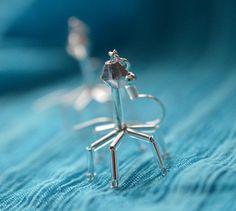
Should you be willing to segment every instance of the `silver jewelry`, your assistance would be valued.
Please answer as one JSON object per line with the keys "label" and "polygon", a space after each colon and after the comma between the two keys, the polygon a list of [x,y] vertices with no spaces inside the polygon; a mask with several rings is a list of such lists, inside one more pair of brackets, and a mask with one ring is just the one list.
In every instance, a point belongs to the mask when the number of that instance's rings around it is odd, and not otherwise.
{"label": "silver jewelry", "polygon": [[[95,63],[99,63],[98,59],[91,58],[89,53],[90,47],[90,43],[88,38],[88,34],[89,30],[86,24],[82,22],[82,21],[75,17],[70,17],[68,21],[68,26],[69,30],[66,49],[69,54],[78,61],[82,74],[83,81],[83,85],[74,89],[68,91],[66,90],[59,90],[55,92],[49,94],[37,100],[34,105],[37,110],[41,110],[49,108],[57,105],[61,105],[63,109],[71,106],[78,112],[80,112],[86,108],[92,100],[102,104],[108,102],[111,98],[110,93],[106,85],[97,83],[97,76],[95,72],[97,68]],[[96,124],[106,122],[110,122],[110,118],[105,121],[105,118],[101,117],[96,119],[92,121],[87,122],[77,126],[77,129]]]}
{"label": "silver jewelry", "polygon": [[[118,171],[117,154],[116,150],[122,139],[126,135],[136,139],[143,140],[151,144],[152,146],[153,152],[158,164],[162,174],[164,175],[166,174],[166,170],[162,154],[156,141],[153,136],[147,134],[141,131],[152,130],[158,128],[163,119],[165,114],[165,110],[163,105],[159,99],[151,95],[139,94],[134,84],[134,81],[136,78],[135,74],[127,70],[129,66],[128,59],[120,58],[116,50],[111,51],[113,52],[109,52],[110,59],[105,64],[101,75],[101,79],[111,88],[112,95],[113,109],[113,123],[107,125],[97,126],[96,131],[112,130],[110,132],[98,140],[94,142],[86,148],[88,153],[88,171],[87,176],[89,180],[93,180],[95,176],[94,156],[94,152],[99,149],[110,143],[110,148],[112,169],[111,170],[112,178],[111,187],[116,189],[119,185]],[[162,118],[157,118],[152,121],[139,124],[130,124],[125,122],[123,118],[123,110],[121,97],[120,93],[120,89],[125,87],[130,99],[132,100],[140,98],[145,98],[153,100],[162,108]]]}

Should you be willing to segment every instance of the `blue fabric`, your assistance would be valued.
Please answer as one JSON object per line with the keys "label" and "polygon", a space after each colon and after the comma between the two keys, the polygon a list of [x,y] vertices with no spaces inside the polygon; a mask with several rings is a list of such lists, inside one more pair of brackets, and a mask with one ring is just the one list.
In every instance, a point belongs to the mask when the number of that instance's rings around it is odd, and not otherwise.
{"label": "blue fabric", "polygon": [[[123,1],[117,6],[118,2],[102,1],[98,7],[91,7],[95,2],[69,1],[61,0],[49,5],[48,1],[24,0],[1,0],[0,5],[0,94],[0,140],[0,210],[119,210],[186,210],[236,210],[236,180],[236,69],[235,54],[236,50],[235,7],[235,1],[178,1],[174,2],[160,1]],[[90,184],[85,177],[87,165],[85,147],[100,136],[91,132],[93,128],[88,128],[77,134],[64,125],[62,112],[58,107],[40,112],[32,108],[35,100],[52,91],[79,86],[83,83],[80,75],[73,74],[77,71],[77,63],[67,56],[64,50],[66,35],[66,19],[72,15],[76,15],[88,22],[93,31],[92,38],[94,42],[94,54],[105,58],[106,51],[116,47],[122,56],[130,60],[133,72],[137,73],[137,84],[140,91],[158,96],[166,104],[167,116],[162,126],[161,131],[171,155],[167,161],[168,175],[163,178],[155,165],[149,146],[142,154],[131,139],[126,139],[118,151],[120,170],[121,187],[116,191],[109,188],[111,178],[109,154],[108,148],[103,150],[96,165],[98,178]],[[81,114],[70,113],[74,121],[80,122],[90,119],[96,115],[110,114],[109,110],[94,103]],[[142,120],[147,113],[148,117],[156,111],[142,105],[146,102],[138,102],[130,112]],[[69,78],[53,83],[54,78],[65,78]]]}
{"label": "blue fabric", "polygon": [[[197,71],[167,73],[166,69],[175,67],[161,66],[153,62],[145,72],[139,72],[140,83],[144,89],[161,97],[167,106],[167,117],[163,129],[164,136],[172,156],[167,162],[169,171],[167,177],[162,177],[151,158],[149,149],[143,153],[138,152],[131,142],[125,142],[119,149],[121,188],[117,190],[110,190],[110,161],[106,158],[97,164],[97,179],[91,184],[85,179],[86,167],[86,161],[85,146],[95,138],[89,129],[77,134],[62,129],[62,123],[59,112],[55,109],[42,113],[35,113],[30,109],[32,101],[48,90],[27,93],[19,96],[6,97],[1,99],[1,121],[0,164],[1,173],[0,204],[2,210],[106,210],[116,210],[120,208],[132,210],[208,210],[212,208],[216,210],[235,210],[235,162],[236,158],[235,147],[236,142],[235,125],[236,99],[235,100],[236,85],[235,81],[236,73],[232,70],[225,72],[218,71],[216,66],[208,66],[203,74],[199,75]],[[153,68],[157,68],[163,70],[153,76]],[[104,153],[109,156],[108,148]],[[140,114],[143,112],[139,106]],[[188,69],[196,68],[188,66]],[[177,67],[183,69],[182,65]],[[149,81],[148,85],[144,81]],[[127,152],[123,156],[122,152]]]}

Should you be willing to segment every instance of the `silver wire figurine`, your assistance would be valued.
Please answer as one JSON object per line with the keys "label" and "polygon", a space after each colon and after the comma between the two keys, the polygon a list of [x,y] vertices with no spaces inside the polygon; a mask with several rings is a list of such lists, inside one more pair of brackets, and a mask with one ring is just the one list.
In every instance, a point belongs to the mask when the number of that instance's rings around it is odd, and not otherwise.
{"label": "silver wire figurine", "polygon": [[110,94],[107,89],[107,87],[102,84],[97,84],[96,81],[95,67],[97,61],[89,56],[90,44],[88,38],[88,33],[89,31],[87,26],[81,21],[75,17],[71,17],[68,21],[69,28],[69,32],[67,44],[67,49],[68,53],[78,61],[81,68],[84,82],[84,86],[79,89],[74,104],[76,110],[81,111],[93,100],[94,100],[100,103],[104,103],[110,100]]}
{"label": "silver wire figurine", "polygon": [[[111,124],[96,127],[95,131],[102,131],[106,130],[111,129],[111,132],[110,132],[98,140],[94,142],[86,148],[88,155],[88,169],[87,176],[89,180],[93,180],[96,174],[95,172],[94,159],[94,152],[99,149],[110,143],[110,147],[112,170],[111,168],[112,178],[111,187],[116,189],[119,185],[118,168],[117,158],[117,154],[116,150],[122,139],[126,135],[130,136],[130,137],[148,142],[152,145],[153,152],[157,162],[162,174],[165,175],[166,171],[162,153],[154,137],[143,132],[144,131],[152,130],[158,128],[164,117],[165,113],[164,107],[162,103],[155,97],[151,95],[139,94],[137,89],[134,84],[136,77],[134,73],[128,71],[129,64],[128,59],[120,58],[116,50],[111,51],[113,52],[109,52],[110,59],[105,64],[101,75],[101,79],[110,87],[112,95],[113,109],[113,123]],[[162,117],[149,122],[147,122],[140,124],[130,124],[125,122],[123,118],[123,110],[121,96],[121,92],[120,94],[122,88],[125,88],[131,100],[139,98],[145,98],[153,100],[162,108]]]}
{"label": "silver wire figurine", "polygon": [[[67,51],[71,56],[77,60],[81,70],[82,71],[83,85],[68,91],[66,90],[58,90],[47,95],[37,100],[34,104],[36,110],[43,110],[57,105],[61,106],[63,112],[62,113],[65,118],[65,111],[63,111],[66,107],[72,106],[77,112],[80,112],[86,108],[92,100],[102,104],[110,101],[111,97],[108,88],[105,84],[101,84],[96,82],[97,75],[95,71],[99,65],[99,60],[94,58],[90,58],[90,43],[88,37],[89,30],[85,23],[75,17],[70,17],[68,20],[68,31],[67,48],[66,46]],[[93,120],[77,125],[77,129],[79,129],[92,125],[99,123],[106,122],[110,122],[111,119],[100,117]],[[67,123],[68,119],[64,118]]]}

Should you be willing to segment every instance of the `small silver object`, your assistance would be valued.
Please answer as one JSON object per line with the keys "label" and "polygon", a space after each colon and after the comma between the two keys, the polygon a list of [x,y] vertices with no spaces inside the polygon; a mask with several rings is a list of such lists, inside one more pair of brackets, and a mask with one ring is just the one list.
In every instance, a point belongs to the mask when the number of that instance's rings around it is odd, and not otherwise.
{"label": "small silver object", "polygon": [[[66,90],[58,90],[47,95],[39,99],[34,103],[34,107],[38,110],[42,110],[58,105],[62,106],[63,110],[66,107],[72,106],[78,112],[80,112],[86,108],[92,100],[102,104],[110,101],[111,97],[108,88],[105,84],[100,84],[96,82],[97,76],[96,71],[99,61],[99,59],[91,58],[89,53],[90,47],[90,43],[88,37],[89,30],[86,24],[82,22],[82,21],[75,17],[70,17],[68,20],[68,30],[69,30],[66,49],[69,54],[78,61],[78,63],[82,72],[83,85],[68,91]],[[93,125],[104,122],[110,122],[110,118],[105,121],[105,118],[101,117],[88,122],[77,125],[77,129]],[[65,123],[69,121],[65,119]]]}
{"label": "small silver object", "polygon": [[94,62],[99,60],[89,57],[90,43],[88,39],[88,34],[89,30],[85,23],[84,23],[76,17],[72,17],[68,19],[69,32],[67,44],[67,49],[68,53],[76,59],[81,67],[83,77],[84,81],[84,86],[82,86],[77,94],[74,104],[75,109],[80,112],[93,100],[94,100],[100,103],[105,103],[110,101],[110,94],[106,87],[102,84],[97,84],[96,81],[97,76],[94,71],[96,68],[94,67],[96,62]]}
{"label": "small silver object", "polygon": [[[139,94],[138,90],[134,84],[134,81],[136,78],[135,74],[127,70],[129,66],[128,59],[120,58],[116,50],[111,51],[113,52],[109,52],[110,59],[105,64],[101,75],[101,79],[110,87],[112,95],[113,109],[113,123],[107,125],[97,126],[95,131],[99,131],[112,130],[104,136],[98,140],[94,142],[86,148],[88,155],[88,169],[87,176],[89,180],[93,180],[95,176],[94,156],[94,152],[110,143],[111,163],[112,168],[111,170],[112,178],[111,187],[116,189],[119,185],[118,168],[117,156],[117,152],[116,150],[122,139],[125,135],[127,135],[133,138],[145,141],[152,145],[153,152],[157,162],[162,174],[165,175],[166,171],[163,156],[159,147],[154,137],[141,131],[153,130],[159,127],[165,115],[165,110],[163,105],[159,99],[151,95]],[[149,122],[138,124],[130,124],[125,122],[123,118],[123,110],[120,89],[125,88],[131,100],[139,98],[145,98],[153,100],[162,108],[162,118],[157,118]]]}

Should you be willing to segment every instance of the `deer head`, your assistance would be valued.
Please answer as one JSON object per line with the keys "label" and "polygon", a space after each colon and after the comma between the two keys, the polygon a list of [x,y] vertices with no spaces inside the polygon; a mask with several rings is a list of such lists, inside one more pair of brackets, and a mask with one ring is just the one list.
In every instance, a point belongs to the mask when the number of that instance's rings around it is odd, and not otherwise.
{"label": "deer head", "polygon": [[103,69],[101,76],[101,78],[106,84],[112,88],[116,88],[116,89],[124,87],[127,83],[136,79],[135,74],[131,73],[133,72],[128,71],[129,65],[129,64],[128,60],[124,58],[120,58],[116,50],[112,50],[114,51],[109,52],[110,60],[106,61],[104,66]]}

